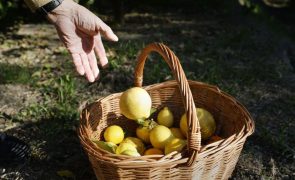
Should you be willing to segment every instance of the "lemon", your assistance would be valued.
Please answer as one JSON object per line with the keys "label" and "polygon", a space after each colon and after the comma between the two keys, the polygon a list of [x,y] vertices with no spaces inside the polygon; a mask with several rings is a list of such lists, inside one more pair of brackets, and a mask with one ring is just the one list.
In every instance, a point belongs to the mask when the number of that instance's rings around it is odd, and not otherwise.
{"label": "lemon", "polygon": [[124,138],[124,134],[123,130],[120,126],[114,125],[107,127],[104,133],[104,135],[105,141],[115,143],[113,144],[118,144],[122,142]]}
{"label": "lemon", "polygon": [[176,138],[174,138],[168,142],[165,146],[165,155],[166,155],[174,151],[181,152],[186,145],[187,143],[187,141],[182,139]]}
{"label": "lemon", "polygon": [[159,149],[155,148],[149,148],[151,149],[147,149],[144,153],[144,155],[164,155],[163,151]]}
{"label": "lemon", "polygon": [[[199,122],[200,126],[201,136],[202,140],[206,140],[211,136],[213,135],[216,129],[216,124],[214,119],[211,113],[206,110],[202,108],[196,108],[197,115]],[[180,124],[180,128],[184,135],[187,137],[187,131],[188,131],[186,114],[183,114],[181,118]]]}
{"label": "lemon", "polygon": [[218,141],[223,139],[219,136],[215,135],[214,135],[210,137],[206,143],[207,144],[213,143]]}
{"label": "lemon", "polygon": [[137,157],[142,156],[136,151],[130,150],[126,150],[122,152],[121,151],[121,155],[126,155],[134,157]]}
{"label": "lemon", "polygon": [[121,144],[117,147],[116,152],[116,154],[120,154],[125,151],[128,150],[137,152],[137,150],[133,144],[127,143],[119,143]]}
{"label": "lemon", "polygon": [[98,141],[94,140],[93,139],[93,143],[97,146],[109,152],[114,153],[116,152],[117,145],[111,142]]}
{"label": "lemon", "polygon": [[138,127],[136,130],[136,134],[138,138],[139,138],[146,143],[150,143],[149,135],[150,131],[149,133],[150,130],[146,127],[140,126],[142,127]]}
{"label": "lemon", "polygon": [[185,137],[182,133],[180,128],[170,128],[171,131],[174,137],[182,139],[185,139]]}
{"label": "lemon", "polygon": [[137,126],[136,133],[137,137],[143,141],[144,142],[148,144],[150,143],[150,132],[154,127],[158,125],[155,121],[151,120],[145,120],[143,124],[138,127]]}
{"label": "lemon", "polygon": [[153,146],[154,147],[160,149],[164,149],[165,144],[172,138],[173,138],[173,136],[169,128],[166,127],[162,125],[158,125],[151,130],[150,135],[150,141]]}
{"label": "lemon", "polygon": [[134,137],[128,137],[124,139],[123,142],[124,143],[129,143],[133,145],[135,145],[133,146],[137,149],[138,153],[143,154],[145,149],[144,143],[138,138]]}
{"label": "lemon", "polygon": [[123,115],[129,119],[136,120],[141,119],[145,119],[149,117],[151,112],[152,101],[150,96],[147,91],[142,88],[138,87],[133,87],[123,92],[120,98],[119,103],[120,110]]}
{"label": "lemon", "polygon": [[158,114],[157,118],[158,124],[163,125],[167,127],[172,127],[174,120],[173,114],[172,113],[168,107],[164,107]]}

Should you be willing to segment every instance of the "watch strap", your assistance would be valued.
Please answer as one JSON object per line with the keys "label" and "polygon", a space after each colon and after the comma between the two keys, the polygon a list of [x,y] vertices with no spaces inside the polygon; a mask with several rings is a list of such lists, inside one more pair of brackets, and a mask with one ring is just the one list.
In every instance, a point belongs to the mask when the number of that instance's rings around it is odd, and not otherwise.
{"label": "watch strap", "polygon": [[53,0],[51,1],[46,4],[42,6],[37,9],[37,12],[43,15],[44,16],[45,16],[50,12],[56,8],[61,4],[63,0]]}

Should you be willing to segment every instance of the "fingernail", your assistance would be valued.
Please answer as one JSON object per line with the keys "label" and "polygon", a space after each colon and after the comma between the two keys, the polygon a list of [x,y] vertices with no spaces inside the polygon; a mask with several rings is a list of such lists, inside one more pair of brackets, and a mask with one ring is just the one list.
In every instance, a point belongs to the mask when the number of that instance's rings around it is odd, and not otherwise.
{"label": "fingernail", "polygon": [[98,76],[94,79],[97,80],[101,77],[100,76],[99,73]]}
{"label": "fingernail", "polygon": [[102,66],[103,70],[104,69],[108,67],[110,65],[107,63],[103,65]]}
{"label": "fingernail", "polygon": [[108,59],[105,57],[101,59],[100,62],[101,67],[105,68],[108,64]]}
{"label": "fingernail", "polygon": [[113,39],[114,41],[118,41],[119,39],[113,32]]}
{"label": "fingernail", "polygon": [[94,77],[92,76],[87,78],[90,83],[91,81],[91,83],[95,81]]}
{"label": "fingernail", "polygon": [[94,77],[96,80],[99,74],[99,69],[98,69],[94,71],[93,72]]}
{"label": "fingernail", "polygon": [[79,75],[83,76],[85,73],[84,69],[80,69],[78,70],[77,70],[79,74]]}

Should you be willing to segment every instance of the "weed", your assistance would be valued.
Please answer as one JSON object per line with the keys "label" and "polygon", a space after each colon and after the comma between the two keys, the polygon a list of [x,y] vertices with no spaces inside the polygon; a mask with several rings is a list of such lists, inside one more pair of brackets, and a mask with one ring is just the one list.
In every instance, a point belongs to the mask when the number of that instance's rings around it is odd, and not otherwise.
{"label": "weed", "polygon": [[41,104],[32,104],[27,108],[21,112],[21,116],[26,119],[32,119],[32,121],[39,121],[43,119],[51,119],[60,120],[60,123],[67,124],[72,124],[78,118],[78,114],[77,110],[78,100],[76,90],[75,81],[70,75],[64,75],[54,81],[51,81],[51,83],[43,87],[45,91],[43,91],[44,99]]}

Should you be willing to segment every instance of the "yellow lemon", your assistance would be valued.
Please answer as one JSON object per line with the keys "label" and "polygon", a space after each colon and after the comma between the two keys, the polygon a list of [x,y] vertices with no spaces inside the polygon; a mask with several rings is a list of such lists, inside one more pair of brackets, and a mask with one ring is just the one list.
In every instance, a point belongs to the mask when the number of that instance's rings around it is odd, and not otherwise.
{"label": "yellow lemon", "polygon": [[166,155],[174,151],[181,152],[186,145],[187,143],[187,141],[182,139],[176,138],[174,138],[168,142],[165,146],[165,155]]}
{"label": "yellow lemon", "polygon": [[127,143],[119,143],[121,144],[117,147],[116,152],[116,154],[120,154],[125,151],[128,150],[134,151],[137,152],[137,150],[133,144]]}
{"label": "yellow lemon", "polygon": [[[199,120],[201,133],[202,140],[206,140],[211,136],[213,135],[216,129],[216,124],[214,119],[211,113],[206,110],[202,108],[196,108],[198,120]],[[180,124],[180,128],[183,134],[187,137],[187,131],[188,131],[186,114],[183,114],[181,118]]]}
{"label": "yellow lemon", "polygon": [[150,143],[150,132],[154,127],[158,125],[155,121],[151,120],[145,120],[143,124],[138,127],[137,126],[136,133],[137,137],[143,141],[144,142],[148,144]]}
{"label": "yellow lemon", "polygon": [[181,128],[170,128],[170,129],[172,133],[175,138],[185,139],[185,137],[182,133],[180,129]]}
{"label": "yellow lemon", "polygon": [[124,139],[123,142],[123,143],[127,142],[125,143],[129,143],[133,145],[134,145],[138,152],[138,153],[143,154],[145,149],[144,143],[138,138],[134,137],[128,137]]}
{"label": "yellow lemon", "polygon": [[141,119],[145,119],[149,117],[151,112],[152,101],[150,96],[147,91],[142,88],[138,87],[133,87],[123,92],[120,98],[119,103],[120,110],[123,115],[129,119],[136,120]]}
{"label": "yellow lemon", "polygon": [[164,155],[163,151],[159,149],[155,148],[149,148],[151,149],[147,149],[144,153],[144,155]]}
{"label": "yellow lemon", "polygon": [[168,107],[164,107],[158,114],[157,118],[158,124],[163,125],[169,128],[170,127],[172,127],[174,120],[173,114],[172,113]]}
{"label": "yellow lemon", "polygon": [[149,135],[150,131],[149,133],[150,130],[146,127],[141,126],[136,129],[136,133],[137,137],[141,139],[143,141],[148,144],[149,143],[150,143]]}
{"label": "yellow lemon", "polygon": [[154,147],[160,149],[164,149],[165,145],[173,136],[169,128],[166,127],[162,125],[158,125],[151,130],[150,135],[150,141],[153,146]]}
{"label": "yellow lemon", "polygon": [[116,152],[117,145],[111,142],[98,141],[94,140],[92,142],[97,146],[109,152],[114,153]]}
{"label": "yellow lemon", "polygon": [[107,127],[104,133],[104,137],[105,141],[115,143],[113,144],[118,144],[122,142],[124,138],[124,134],[123,130],[120,126],[114,125]]}

